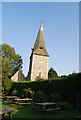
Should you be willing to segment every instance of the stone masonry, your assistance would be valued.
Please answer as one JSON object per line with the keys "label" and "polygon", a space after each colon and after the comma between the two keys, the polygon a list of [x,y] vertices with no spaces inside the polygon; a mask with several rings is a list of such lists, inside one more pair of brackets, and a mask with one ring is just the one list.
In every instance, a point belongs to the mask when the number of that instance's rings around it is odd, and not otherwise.
{"label": "stone masonry", "polygon": [[37,36],[34,46],[34,48],[33,48],[31,53],[30,60],[29,71],[27,76],[27,80],[36,80],[37,76],[38,77],[42,79],[48,79],[48,58],[49,56],[47,52],[45,44],[44,39],[43,27],[41,23]]}

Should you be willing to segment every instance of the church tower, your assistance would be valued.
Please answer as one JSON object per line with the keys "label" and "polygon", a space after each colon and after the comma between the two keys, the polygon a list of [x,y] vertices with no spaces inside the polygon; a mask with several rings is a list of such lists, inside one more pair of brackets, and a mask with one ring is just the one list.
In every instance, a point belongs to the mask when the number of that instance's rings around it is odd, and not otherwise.
{"label": "church tower", "polygon": [[31,53],[30,60],[29,71],[27,77],[28,80],[36,80],[36,78],[47,79],[48,79],[48,58],[49,56],[47,52],[44,40],[44,36],[42,23],[41,23],[37,36],[34,46],[34,48],[33,48]]}

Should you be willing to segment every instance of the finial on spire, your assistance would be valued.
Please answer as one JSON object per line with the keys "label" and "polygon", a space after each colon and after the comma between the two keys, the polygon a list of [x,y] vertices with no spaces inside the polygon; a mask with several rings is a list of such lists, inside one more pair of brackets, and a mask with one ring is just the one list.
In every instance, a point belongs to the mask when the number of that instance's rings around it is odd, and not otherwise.
{"label": "finial on spire", "polygon": [[41,21],[41,26],[42,24],[42,19]]}
{"label": "finial on spire", "polygon": [[44,31],[43,30],[42,21],[41,19],[40,30]]}

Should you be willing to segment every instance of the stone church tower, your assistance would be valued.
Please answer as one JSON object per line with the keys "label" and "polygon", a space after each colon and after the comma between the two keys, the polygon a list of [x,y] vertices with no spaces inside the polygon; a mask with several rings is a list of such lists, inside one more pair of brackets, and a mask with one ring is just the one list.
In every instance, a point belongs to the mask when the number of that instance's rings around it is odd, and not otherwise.
{"label": "stone church tower", "polygon": [[45,79],[48,79],[48,58],[49,56],[47,52],[45,44],[44,39],[43,27],[41,23],[37,36],[34,46],[34,48],[33,48],[31,53],[30,60],[29,71],[27,76],[27,80],[36,80],[37,77]]}

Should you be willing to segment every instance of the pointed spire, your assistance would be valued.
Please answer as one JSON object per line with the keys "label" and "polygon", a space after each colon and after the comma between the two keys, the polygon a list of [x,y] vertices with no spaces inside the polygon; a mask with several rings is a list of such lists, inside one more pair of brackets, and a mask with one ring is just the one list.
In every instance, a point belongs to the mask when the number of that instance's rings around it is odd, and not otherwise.
{"label": "pointed spire", "polygon": [[42,32],[43,30],[42,21],[41,20],[40,29]]}
{"label": "pointed spire", "polygon": [[43,31],[42,20],[41,22],[38,34],[34,45],[33,52],[35,54],[37,54],[45,56],[49,56],[47,52],[44,40],[44,35]]}

